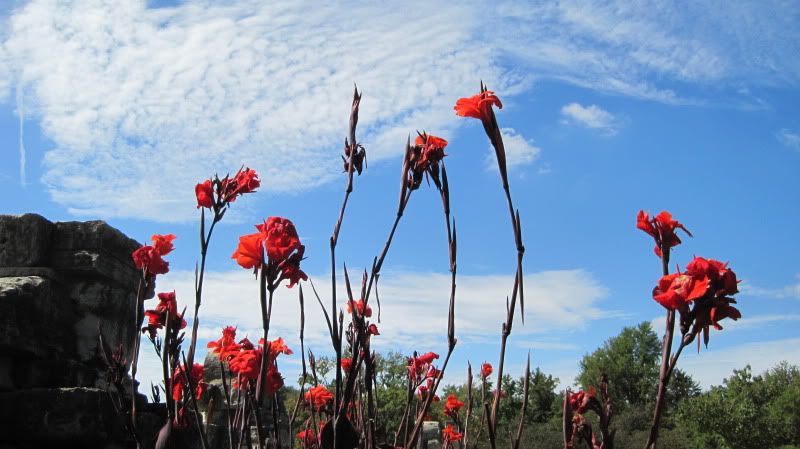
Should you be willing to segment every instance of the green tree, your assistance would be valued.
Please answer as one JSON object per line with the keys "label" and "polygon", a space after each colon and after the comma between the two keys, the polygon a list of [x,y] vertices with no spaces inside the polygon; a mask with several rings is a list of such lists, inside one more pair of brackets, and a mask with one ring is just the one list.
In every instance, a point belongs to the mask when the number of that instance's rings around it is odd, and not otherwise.
{"label": "green tree", "polygon": [[720,385],[697,397],[682,402],[679,408],[678,425],[686,430],[693,438],[698,447],[734,449],[746,449],[784,447],[800,447],[800,369],[784,362],[760,376],[753,376],[750,366],[737,370]]}
{"label": "green tree", "polygon": [[661,345],[659,339],[648,322],[642,322],[638,326],[625,328],[616,336],[609,339],[599,348],[592,353],[584,356],[580,363],[580,369],[576,382],[584,389],[597,385],[599,378],[604,374],[608,377],[610,394],[616,405],[623,408],[628,405],[642,406],[650,403],[655,393],[659,369]]}

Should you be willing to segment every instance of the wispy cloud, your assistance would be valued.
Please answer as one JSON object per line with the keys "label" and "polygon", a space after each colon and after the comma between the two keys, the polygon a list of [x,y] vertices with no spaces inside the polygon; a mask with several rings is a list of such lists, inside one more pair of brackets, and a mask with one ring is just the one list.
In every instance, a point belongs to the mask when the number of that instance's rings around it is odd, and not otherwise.
{"label": "wispy cloud", "polygon": [[588,128],[598,130],[607,135],[612,135],[616,134],[620,124],[618,119],[612,114],[598,106],[593,104],[588,106],[584,106],[574,102],[561,107],[561,114],[565,123],[575,123]]}
{"label": "wispy cloud", "polygon": [[800,299],[800,275],[798,275],[798,281],[794,283],[786,285],[782,287],[774,288],[766,288],[746,283],[741,284],[739,288],[743,294],[751,296],[772,298],[779,299],[784,299],[788,298],[795,299]]}
{"label": "wispy cloud", "polygon": [[26,185],[26,150],[24,142],[24,106],[23,93],[21,88],[17,86],[16,93],[16,103],[19,126],[18,130],[19,134],[18,141],[19,139],[19,173],[21,185]]}
{"label": "wispy cloud", "polygon": [[797,133],[785,128],[784,128],[776,133],[776,137],[780,143],[789,148],[800,151],[800,134]]}
{"label": "wispy cloud", "polygon": [[[263,4],[254,0],[218,3],[190,0],[169,8],[148,8],[145,0],[58,2],[33,0],[12,11],[0,31],[0,98],[6,98],[13,86],[21,85],[26,95],[26,118],[37,118],[44,133],[55,145],[44,153],[42,180],[54,200],[76,214],[107,217],[123,216],[174,221],[192,218],[192,184],[216,171],[234,170],[243,164],[258,169],[266,180],[265,189],[281,191],[311,188],[329,180],[338,169],[338,145],[345,131],[352,81],[364,90],[360,138],[367,145],[372,163],[400,155],[406,134],[420,127],[445,136],[460,125],[452,113],[452,100],[475,92],[476,79],[483,78],[509,102],[535,78],[550,78],[604,92],[673,103],[693,102],[675,87],[691,84],[735,91],[744,84],[796,85],[800,77],[800,60],[792,57],[800,51],[800,29],[795,22],[800,4],[772,2],[740,2],[723,8],[702,3],[680,8],[669,2],[641,5],[623,1],[522,4],[509,2],[477,9],[471,2],[409,5],[313,5],[297,2]],[[535,152],[523,145],[520,161],[533,160]]]}
{"label": "wispy cloud", "polygon": [[[512,169],[521,166],[530,164],[537,160],[541,152],[540,148],[534,145],[533,141],[525,137],[512,128],[503,128],[501,129],[506,155],[507,168]],[[494,149],[490,144],[486,158],[486,167],[490,170],[495,170],[497,166],[497,161]]]}

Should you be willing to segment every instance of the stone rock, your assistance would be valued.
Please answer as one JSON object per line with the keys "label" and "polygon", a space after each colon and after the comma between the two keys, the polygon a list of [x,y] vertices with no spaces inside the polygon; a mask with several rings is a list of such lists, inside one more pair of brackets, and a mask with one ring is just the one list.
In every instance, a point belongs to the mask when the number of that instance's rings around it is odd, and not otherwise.
{"label": "stone rock", "polygon": [[[95,360],[98,356],[97,346],[99,329],[102,329],[104,338],[109,347],[114,350],[121,344],[127,347],[131,345],[138,333],[136,329],[141,325],[134,326],[136,297],[135,291],[122,288],[116,283],[104,281],[80,279],[69,283],[69,296],[74,302],[79,318],[74,324],[77,353],[79,360],[87,362]],[[140,309],[139,318],[143,318],[143,313]]]}
{"label": "stone rock", "polygon": [[9,267],[25,267],[45,265],[50,247],[54,225],[42,216],[35,214],[25,214],[23,215],[0,215],[0,266]]}
{"label": "stone rock", "polygon": [[0,354],[19,354],[32,355],[42,358],[52,357],[69,358],[75,354],[75,339],[71,332],[76,316],[74,307],[70,301],[58,296],[56,284],[49,279],[37,276],[0,278]]}
{"label": "stone rock", "polygon": [[13,441],[19,444],[27,442],[48,442],[71,443],[86,442],[96,443],[108,440],[113,437],[120,438],[125,434],[124,426],[118,417],[106,392],[98,389],[86,388],[57,388],[55,389],[32,389],[0,393],[0,421],[4,424],[0,429],[0,441]]}

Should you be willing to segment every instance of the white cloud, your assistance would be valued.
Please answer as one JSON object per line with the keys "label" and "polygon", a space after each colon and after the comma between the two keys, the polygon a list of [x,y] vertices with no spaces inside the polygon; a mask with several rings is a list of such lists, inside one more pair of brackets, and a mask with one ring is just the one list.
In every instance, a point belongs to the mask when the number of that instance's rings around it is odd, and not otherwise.
{"label": "white cloud", "polygon": [[776,133],[776,137],[780,143],[789,148],[796,150],[800,150],[800,134],[794,132],[788,129],[784,128]]}
{"label": "white cloud", "polygon": [[760,373],[773,367],[778,363],[785,360],[795,364],[800,358],[800,338],[793,338],[740,344],[717,350],[712,347],[704,348],[698,353],[687,347],[678,363],[678,367],[686,371],[704,388],[721,384],[723,379],[729,377],[734,369],[740,369],[750,364],[754,373]]}
{"label": "white cloud", "polygon": [[[145,0],[61,2],[33,0],[11,11],[0,27],[0,99],[7,99],[14,85],[24,88],[27,117],[36,119],[54,147],[45,151],[42,180],[54,200],[76,214],[107,217],[126,216],[174,222],[193,217],[192,184],[212,173],[248,165],[262,172],[266,190],[281,191],[311,188],[329,180],[339,168],[338,151],[345,132],[352,82],[364,89],[360,139],[367,145],[371,163],[398,155],[407,134],[420,127],[445,136],[461,123],[452,113],[453,99],[476,92],[476,79],[484,79],[506,99],[529,85],[532,77],[555,79],[600,91],[673,103],[693,102],[672,89],[690,83],[722,89],[754,83],[770,85],[796,84],[800,76],[798,54],[800,27],[796,26],[799,4],[747,2],[722,7],[702,3],[682,8],[665,1],[641,6],[627,2],[566,2],[523,5],[509,2],[490,7],[464,3],[406,5],[309,5],[302,2],[270,3],[246,0],[224,4],[192,0],[167,8],[148,8]],[[535,157],[529,147],[523,146],[521,162]]]}
{"label": "white cloud", "polygon": [[[513,169],[517,167],[530,164],[536,160],[541,152],[540,148],[534,145],[533,141],[526,138],[512,128],[502,128],[501,132],[503,139],[506,155],[506,161],[508,169]],[[493,147],[489,145],[488,153],[486,157],[486,168],[492,170],[496,170],[497,166],[497,162],[495,152]]]}
{"label": "white cloud", "polygon": [[599,130],[608,135],[615,135],[619,127],[619,120],[612,114],[596,105],[583,106],[574,102],[561,107],[561,114],[564,118],[565,123],[573,122],[588,128]]}
{"label": "white cloud", "polygon": [[742,294],[757,297],[764,297],[778,299],[784,299],[788,298],[795,299],[800,299],[800,275],[798,275],[798,281],[792,284],[777,288],[765,288],[753,285],[746,282],[741,284],[739,288]]}
{"label": "white cloud", "polygon": [[[373,347],[376,351],[402,350],[409,353],[413,350],[446,351],[446,332],[450,282],[449,274],[431,273],[398,273],[388,272],[381,277],[379,290],[382,307],[379,329],[382,335],[374,340]],[[573,348],[571,344],[551,340],[549,333],[564,329],[579,329],[589,325],[590,321],[610,316],[598,305],[609,293],[590,273],[582,270],[561,270],[528,274],[525,279],[525,299],[526,323],[516,322],[512,341],[517,347],[560,350]],[[200,312],[200,339],[217,339],[224,325],[238,326],[238,336],[260,337],[261,333],[261,314],[258,299],[258,283],[249,271],[240,270],[228,272],[207,272],[204,285],[204,297]],[[513,282],[513,276],[497,275],[460,275],[457,282],[456,311],[456,334],[460,342],[457,351],[464,352],[471,342],[497,343],[500,326],[505,317],[505,299]],[[298,289],[281,287],[276,291],[270,333],[271,338],[282,336],[293,350],[299,351],[299,314]],[[309,285],[304,285],[306,319],[305,345],[318,354],[331,354],[330,343],[323,315]],[[157,280],[157,291],[176,291],[180,306],[193,304],[193,272],[175,271]],[[315,284],[326,307],[330,307],[330,285],[327,276],[319,276]],[[205,356],[204,341],[200,341],[198,354]],[[158,362],[143,355],[142,364]],[[339,293],[339,307],[343,306],[344,290]],[[370,302],[377,319],[377,306],[372,298]],[[158,377],[159,370],[142,368]],[[142,345],[143,352],[149,351],[149,342]],[[289,379],[295,373],[289,371],[283,374]],[[534,339],[536,335],[549,337]]]}

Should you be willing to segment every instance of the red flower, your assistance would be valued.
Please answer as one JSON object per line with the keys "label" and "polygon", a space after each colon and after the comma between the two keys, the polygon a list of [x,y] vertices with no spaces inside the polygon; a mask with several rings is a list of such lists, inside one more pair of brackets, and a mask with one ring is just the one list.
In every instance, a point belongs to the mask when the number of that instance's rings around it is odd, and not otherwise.
{"label": "red flower", "polygon": [[492,374],[493,370],[493,368],[491,364],[487,362],[484,362],[481,366],[481,370],[480,372],[481,378],[486,379]]}
{"label": "red flower", "polygon": [[449,416],[454,417],[458,412],[465,404],[458,399],[455,395],[451,394],[447,398],[444,405],[444,413]]}
{"label": "red flower", "polygon": [[253,170],[246,168],[238,171],[233,178],[227,177],[220,182],[220,191],[218,196],[226,203],[233,203],[239,195],[253,192],[260,186],[260,182],[258,178],[258,174]]}
{"label": "red flower", "polygon": [[670,310],[681,310],[686,308],[690,302],[702,298],[708,290],[708,281],[696,278],[686,274],[674,273],[662,277],[653,291],[653,298],[664,307]]}
{"label": "red flower", "polygon": [[149,331],[151,339],[155,338],[157,329],[163,328],[166,324],[167,314],[169,315],[172,325],[181,329],[185,328],[187,324],[185,320],[179,316],[175,292],[158,293],[159,303],[155,309],[145,311],[145,315],[148,319],[148,325],[142,328],[142,332]]}
{"label": "red flower", "polygon": [[568,399],[571,407],[579,414],[583,414],[588,408],[591,400],[595,398],[596,394],[594,387],[590,387],[587,393],[581,390],[575,393],[570,393]]}
{"label": "red flower", "polygon": [[342,358],[340,362],[341,369],[345,372],[349,372],[352,366],[352,358],[347,357],[349,358]]}
{"label": "red flower", "polygon": [[[280,354],[292,355],[293,351],[286,345],[281,336],[275,340],[269,342],[269,353],[271,358],[274,359]],[[263,338],[259,340],[259,345],[264,346],[264,340]]]}
{"label": "red flower", "polygon": [[210,179],[196,185],[195,190],[197,201],[197,208],[203,207],[205,208],[209,208],[213,207],[214,203],[213,194],[213,187],[212,182]]}
{"label": "red flower", "polygon": [[314,407],[314,409],[318,411],[334,398],[333,394],[329,391],[323,385],[318,385],[318,386],[311,388],[305,393],[304,398],[306,402]]}
{"label": "red flower", "polygon": [[264,391],[265,396],[271,396],[273,395],[284,386],[284,380],[282,376],[275,365],[271,365],[267,367],[266,381]]}
{"label": "red flower", "polygon": [[727,267],[727,264],[713,259],[707,259],[700,257],[695,257],[686,267],[686,273],[696,279],[704,280],[709,286],[715,297],[721,297],[738,293],[738,281],[734,272]]}
{"label": "red flower", "polygon": [[485,91],[468,98],[462,98],[458,99],[454,108],[457,115],[464,117],[471,117],[479,119],[485,123],[490,123],[493,114],[492,105],[502,109],[502,104],[499,98],[491,91]]}
{"label": "red flower", "polygon": [[[175,370],[172,377],[172,396],[173,400],[178,401],[182,400],[184,390],[189,388],[190,385],[184,371],[184,367],[180,364]],[[196,363],[192,367],[190,373],[191,382],[195,387],[194,395],[197,400],[201,398],[207,386],[203,379],[204,371],[204,365]]]}
{"label": "red flower", "polygon": [[151,238],[153,245],[155,249],[161,256],[165,256],[174,250],[174,246],[172,242],[176,239],[176,236],[172,234],[162,235],[155,234]]}
{"label": "red flower", "polygon": [[273,261],[278,263],[288,258],[291,253],[300,248],[301,244],[294,225],[290,220],[280,217],[269,217],[264,224],[256,226],[265,237],[265,244],[268,257]]}
{"label": "red flower", "polygon": [[249,349],[243,349],[234,356],[229,362],[229,369],[236,374],[242,376],[243,381],[256,381],[258,378],[261,362],[262,352],[261,348]]}
{"label": "red flower", "polygon": [[291,288],[301,280],[307,280],[308,276],[299,267],[300,262],[303,258],[304,252],[304,246],[300,245],[297,251],[280,264],[279,267],[281,274],[280,280],[289,280],[288,288]]}
{"label": "red flower", "polygon": [[374,324],[369,324],[369,326],[367,328],[367,332],[372,335],[380,335],[380,334],[376,325]]}
{"label": "red flower", "polygon": [[674,220],[669,212],[663,211],[651,219],[647,213],[641,209],[637,216],[637,227],[653,237],[655,241],[655,252],[657,256],[662,257],[662,247],[668,249],[678,245],[682,242],[675,232],[676,229],[682,229],[685,233],[691,237],[692,235],[683,225],[676,220]]}
{"label": "red flower", "polygon": [[317,439],[314,430],[309,428],[299,432],[296,435],[297,438],[301,440],[301,447],[304,449],[309,449],[316,446]]}
{"label": "red flower", "polygon": [[231,258],[235,259],[240,266],[247,269],[258,269],[264,261],[263,257],[264,253],[263,246],[264,235],[260,233],[242,235],[239,239],[239,244],[235,252],[232,254]]}
{"label": "red flower", "polygon": [[458,432],[454,427],[453,424],[449,424],[441,431],[443,442],[446,443],[459,441],[463,439],[463,434]]}
{"label": "red flower", "polygon": [[212,352],[219,355],[218,356],[220,360],[227,360],[234,356],[242,347],[235,342],[236,328],[232,326],[226,326],[222,332],[222,338],[216,341],[209,342],[207,345],[208,348],[212,348]]}
{"label": "red flower", "polygon": [[422,134],[424,135],[418,135],[415,140],[415,145],[421,148],[420,158],[416,162],[417,168],[423,170],[427,169],[430,164],[435,164],[442,160],[446,155],[444,149],[448,143],[445,139],[432,135]]}
{"label": "red flower", "polygon": [[433,360],[438,359],[439,355],[435,353],[431,352],[429,352],[424,354],[417,357],[416,360],[418,363],[425,364],[429,364],[433,362]]}
{"label": "red flower", "polygon": [[348,300],[346,307],[348,313],[353,313],[354,309],[356,313],[359,316],[368,318],[372,316],[372,310],[369,306],[364,303],[363,298],[356,301]]}

